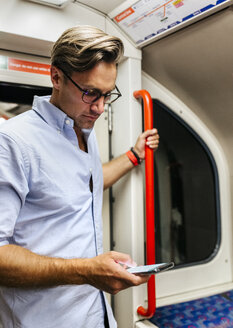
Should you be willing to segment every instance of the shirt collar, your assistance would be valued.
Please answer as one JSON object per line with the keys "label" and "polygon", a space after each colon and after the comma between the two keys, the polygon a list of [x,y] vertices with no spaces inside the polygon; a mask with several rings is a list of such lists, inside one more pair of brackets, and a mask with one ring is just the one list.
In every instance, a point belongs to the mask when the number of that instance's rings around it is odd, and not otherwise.
{"label": "shirt collar", "polygon": [[[56,129],[62,131],[64,128],[65,123],[67,118],[70,122],[69,126],[73,128],[74,124],[74,121],[65,113],[49,101],[51,96],[34,96],[34,98],[32,108],[35,111],[41,116],[43,120]],[[82,129],[83,132],[86,139],[87,140],[91,133],[93,129],[94,128],[89,128],[91,129]]]}
{"label": "shirt collar", "polygon": [[70,123],[70,127],[71,125],[73,128],[74,123],[73,119],[67,116],[67,114],[62,111],[57,107],[51,103],[49,101],[51,96],[43,96],[41,97],[35,96],[33,102],[32,109],[38,113],[43,119],[43,120],[56,129],[63,130],[64,126],[65,120],[69,119]]}

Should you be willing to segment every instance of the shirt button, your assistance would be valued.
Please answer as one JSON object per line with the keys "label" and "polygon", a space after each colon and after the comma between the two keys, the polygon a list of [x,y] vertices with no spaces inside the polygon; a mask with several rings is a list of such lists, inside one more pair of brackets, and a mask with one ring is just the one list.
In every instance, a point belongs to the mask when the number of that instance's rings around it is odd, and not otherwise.
{"label": "shirt button", "polygon": [[66,118],[65,122],[68,126],[70,123],[71,122],[67,119]]}
{"label": "shirt button", "polygon": [[90,172],[92,173],[92,168],[90,168]]}
{"label": "shirt button", "polygon": [[57,129],[58,133],[61,134],[61,130],[59,129]]}

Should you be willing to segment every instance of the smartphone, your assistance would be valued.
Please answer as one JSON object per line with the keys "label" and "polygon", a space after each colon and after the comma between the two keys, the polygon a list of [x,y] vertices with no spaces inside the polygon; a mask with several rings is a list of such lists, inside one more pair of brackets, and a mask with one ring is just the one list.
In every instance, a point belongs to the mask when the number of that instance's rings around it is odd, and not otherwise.
{"label": "smartphone", "polygon": [[140,274],[147,275],[156,274],[170,269],[174,267],[174,263],[172,262],[168,263],[164,263],[148,265],[132,267],[131,268],[127,268],[127,271],[134,274]]}

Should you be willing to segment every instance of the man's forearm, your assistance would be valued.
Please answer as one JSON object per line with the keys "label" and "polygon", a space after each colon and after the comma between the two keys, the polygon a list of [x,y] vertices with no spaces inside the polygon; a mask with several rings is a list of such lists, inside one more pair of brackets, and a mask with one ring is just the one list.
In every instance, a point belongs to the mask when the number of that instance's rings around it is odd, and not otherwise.
{"label": "man's forearm", "polygon": [[81,284],[86,283],[85,278],[85,259],[70,259],[54,258],[38,255],[28,250],[16,245],[8,245],[0,247],[0,286],[25,288],[48,287],[52,287],[60,285],[73,284]]}
{"label": "man's forearm", "polygon": [[123,154],[107,163],[103,164],[103,171],[104,185],[104,189],[106,189],[110,187],[123,176],[131,170],[134,166],[126,154]]}
{"label": "man's forearm", "polygon": [[127,263],[133,263],[129,255],[115,252],[109,252],[105,254],[99,255],[93,258],[79,259],[70,259],[52,258],[38,255],[18,246],[12,245],[0,246],[0,286],[20,288],[44,288],[53,287],[61,285],[74,285],[89,284],[101,290],[114,294],[126,288],[144,283],[148,281],[149,277],[141,277],[127,272],[118,262]]}

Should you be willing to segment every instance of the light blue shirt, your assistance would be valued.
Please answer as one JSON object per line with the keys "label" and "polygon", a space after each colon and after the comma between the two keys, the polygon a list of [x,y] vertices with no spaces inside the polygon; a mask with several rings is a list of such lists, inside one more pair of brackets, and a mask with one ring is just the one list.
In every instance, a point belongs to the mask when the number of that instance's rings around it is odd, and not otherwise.
{"label": "light blue shirt", "polygon": [[[102,202],[103,184],[102,169],[94,130],[83,130],[87,143],[88,153],[79,149],[77,137],[73,128],[73,120],[49,102],[50,97],[35,97],[32,109],[0,125],[0,246],[10,244],[19,245],[41,255],[65,258],[90,258],[102,253]],[[102,292],[89,285],[73,286],[34,289],[0,288],[0,316],[5,328],[104,328],[104,298]],[[110,308],[106,303],[110,327],[117,327]],[[89,182],[92,175],[93,183],[93,192],[90,191]]]}

